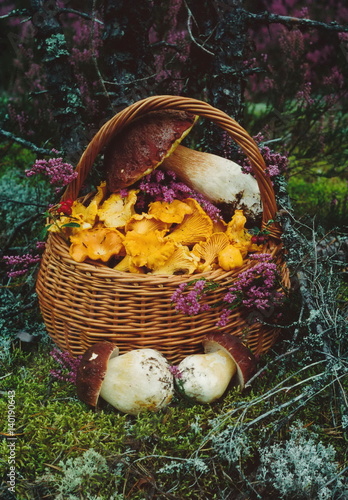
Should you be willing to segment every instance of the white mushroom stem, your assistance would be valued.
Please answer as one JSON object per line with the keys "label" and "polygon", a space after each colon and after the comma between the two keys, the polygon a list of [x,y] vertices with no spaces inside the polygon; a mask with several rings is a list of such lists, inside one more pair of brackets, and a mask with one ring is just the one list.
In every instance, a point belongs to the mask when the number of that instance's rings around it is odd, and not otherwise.
{"label": "white mushroom stem", "polygon": [[230,160],[208,153],[198,151],[179,145],[172,154],[165,159],[162,164],[162,168],[173,171],[189,186],[196,191],[204,195],[213,202],[218,203],[236,204],[236,208],[241,208],[255,217],[262,212],[260,193],[256,179],[250,174],[243,173],[241,166]]}
{"label": "white mushroom stem", "polygon": [[185,358],[178,366],[178,373],[177,383],[179,387],[186,396],[200,403],[211,403],[223,395],[236,371],[237,367],[230,355],[226,352],[222,350],[217,351],[206,354],[191,355]]}
{"label": "white mushroom stem", "polygon": [[173,396],[174,388],[173,377],[167,361],[158,351],[151,349],[137,349],[129,352],[120,356],[109,359],[105,376],[100,389],[100,395],[103,399],[122,412],[135,415],[143,411],[157,411],[169,404]]}

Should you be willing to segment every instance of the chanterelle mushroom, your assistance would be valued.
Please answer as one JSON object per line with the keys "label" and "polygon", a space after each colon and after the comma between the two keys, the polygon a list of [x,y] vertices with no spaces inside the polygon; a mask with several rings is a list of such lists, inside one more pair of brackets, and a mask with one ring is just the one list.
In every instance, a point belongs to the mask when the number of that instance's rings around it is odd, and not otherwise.
{"label": "chanterelle mushroom", "polygon": [[135,120],[127,127],[113,138],[106,149],[104,156],[104,167],[106,171],[107,184],[109,191],[114,192],[131,185],[143,176],[148,174],[162,163],[165,157],[171,154],[183,138],[189,133],[197,118],[193,115],[184,111],[163,110],[149,112],[144,116]]}
{"label": "chanterelle mushroom", "polygon": [[203,342],[205,354],[197,354],[186,357],[178,366],[177,385],[184,394],[195,401],[202,403],[210,403],[216,400],[222,396],[236,373],[237,382],[240,387],[244,388],[246,382],[251,376],[256,366],[256,362],[254,356],[248,348],[235,336],[225,333],[215,333],[207,335]]}
{"label": "chanterelle mushroom", "polygon": [[169,404],[173,396],[174,391],[173,376],[169,368],[169,364],[162,354],[153,349],[138,349],[119,356],[119,349],[113,344],[109,342],[100,342],[91,346],[83,355],[77,374],[77,394],[80,399],[91,406],[95,407],[100,397],[122,412],[135,415],[143,411],[157,411]]}

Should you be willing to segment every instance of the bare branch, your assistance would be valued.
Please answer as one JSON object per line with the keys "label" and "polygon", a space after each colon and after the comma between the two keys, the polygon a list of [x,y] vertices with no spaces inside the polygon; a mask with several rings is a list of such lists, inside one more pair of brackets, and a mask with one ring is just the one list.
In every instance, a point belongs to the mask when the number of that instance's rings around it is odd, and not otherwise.
{"label": "bare branch", "polygon": [[69,13],[74,14],[85,19],[90,20],[99,24],[104,25],[104,22],[99,19],[98,19],[93,15],[94,16],[90,16],[89,14],[70,8],[62,8],[57,12],[62,13]]}
{"label": "bare branch", "polygon": [[215,55],[214,53],[207,49],[194,38],[191,27],[192,20],[194,20],[193,15],[185,0],[185,5],[187,9],[188,15],[187,23],[187,27],[188,33],[192,42],[198,47],[210,55]]}
{"label": "bare branch", "polygon": [[265,23],[269,24],[274,23],[282,24],[289,28],[295,27],[302,28],[312,28],[330,31],[341,32],[348,32],[348,25],[340,25],[336,22],[326,23],[323,22],[305,18],[298,18],[291,16],[285,16],[271,13],[266,11],[262,13],[258,14],[246,12],[247,19],[249,23],[257,24],[260,23]]}
{"label": "bare branch", "polygon": [[16,136],[10,132],[2,129],[0,129],[0,135],[4,136],[10,140],[15,142],[30,150],[34,151],[34,152],[39,154],[46,155],[51,154],[51,150],[50,150],[43,148],[37,146],[31,142],[24,139]]}
{"label": "bare branch", "polygon": [[16,17],[29,16],[30,14],[30,12],[26,9],[15,9],[13,10],[12,10],[6,14],[0,16],[0,20],[2,19],[6,19],[12,17]]}

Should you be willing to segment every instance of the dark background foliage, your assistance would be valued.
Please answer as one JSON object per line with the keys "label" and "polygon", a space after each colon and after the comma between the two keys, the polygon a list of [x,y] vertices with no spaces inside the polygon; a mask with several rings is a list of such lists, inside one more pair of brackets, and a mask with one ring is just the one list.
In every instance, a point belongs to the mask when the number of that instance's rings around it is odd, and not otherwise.
{"label": "dark background foliage", "polygon": [[[299,472],[298,463],[311,462],[312,491],[296,483],[295,493],[290,485],[281,498],[316,498],[318,476],[331,487],[328,498],[346,498],[346,487],[342,486],[347,468],[347,332],[348,120],[347,97],[348,57],[348,8],[343,1],[250,0],[118,0],[42,0],[20,1],[3,0],[0,4],[0,226],[1,273],[0,306],[0,381],[4,393],[15,386],[18,394],[18,425],[25,436],[20,445],[20,498],[57,498],[57,494],[88,494],[102,498],[179,498],[279,498],[282,490],[274,475],[276,469],[262,470],[262,449],[276,443],[272,457],[279,473]],[[294,289],[281,342],[260,364],[261,372],[244,396],[234,391],[216,406],[204,408],[177,400],[168,413],[128,420],[109,409],[93,416],[77,402],[73,388],[53,379],[50,372],[55,362],[48,354],[52,348],[38,310],[35,287],[45,210],[62,195],[42,176],[27,177],[25,173],[37,159],[61,158],[75,166],[86,145],[102,124],[120,110],[143,97],[162,94],[184,95],[207,101],[239,121],[255,137],[268,162],[287,165],[275,182]],[[203,121],[191,136],[192,146],[241,161],[240,151],[220,129]],[[297,416],[326,446],[325,450],[291,427]],[[339,469],[315,469],[321,455],[330,466],[333,454],[328,446],[334,445]],[[87,482],[69,491],[69,470],[75,468]],[[101,467],[94,469],[83,453],[94,448]],[[297,450],[310,450],[312,461],[305,454],[291,462]],[[169,469],[160,472],[164,455],[168,455]],[[214,471],[213,477],[203,475],[206,464]],[[98,439],[86,430],[92,426],[98,430]],[[282,452],[287,458],[285,470],[280,467]],[[2,457],[6,457],[5,438],[1,443]]]}

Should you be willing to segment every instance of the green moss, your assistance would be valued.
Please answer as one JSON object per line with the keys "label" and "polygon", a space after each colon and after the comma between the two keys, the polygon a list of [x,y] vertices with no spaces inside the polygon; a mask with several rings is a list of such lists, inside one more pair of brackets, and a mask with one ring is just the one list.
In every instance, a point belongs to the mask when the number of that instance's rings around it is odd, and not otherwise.
{"label": "green moss", "polygon": [[[288,422],[287,417],[294,406],[279,408],[303,391],[301,380],[322,373],[320,364],[300,372],[300,357],[288,364],[272,365],[273,354],[265,357],[263,363],[270,362],[270,366],[244,394],[234,387],[223,399],[211,405],[196,405],[177,397],[168,408],[158,413],[143,413],[136,417],[120,414],[107,404],[102,410],[92,411],[76,398],[74,385],[52,379],[49,371],[57,365],[49,354],[50,347],[40,346],[37,352],[25,353],[18,349],[13,352],[11,365],[3,364],[2,371],[6,377],[0,379],[0,389],[4,396],[0,402],[1,415],[7,415],[7,393],[14,390],[16,407],[16,464],[18,475],[16,490],[19,499],[56,498],[61,488],[67,488],[72,461],[79,459],[82,474],[85,466],[83,461],[84,453],[91,449],[106,461],[109,470],[108,481],[100,483],[93,473],[88,483],[89,493],[107,499],[123,494],[132,499],[145,499],[147,491],[154,491],[160,497],[161,492],[172,491],[176,498],[224,498],[224,491],[236,491],[241,487],[249,489],[234,461],[235,452],[223,443],[240,430],[248,439],[248,448],[241,449],[240,462],[245,474],[251,477],[257,468],[259,443],[287,437]],[[325,444],[333,440],[330,418],[334,409],[329,389],[298,409],[295,416],[314,428]],[[8,468],[7,420],[2,425],[3,440],[0,445],[0,470],[5,475]],[[345,443],[340,426],[335,429],[334,443],[341,465],[345,460]],[[214,474],[206,473],[206,469],[214,470]],[[78,487],[71,494],[78,494]],[[271,392],[279,384],[279,389]]]}
{"label": "green moss", "polygon": [[321,177],[307,180],[299,176],[294,176],[289,179],[289,193],[295,210],[298,216],[315,217],[317,222],[322,224],[326,227],[342,227],[348,224],[347,208],[348,200],[347,180],[336,177],[330,178]]}

